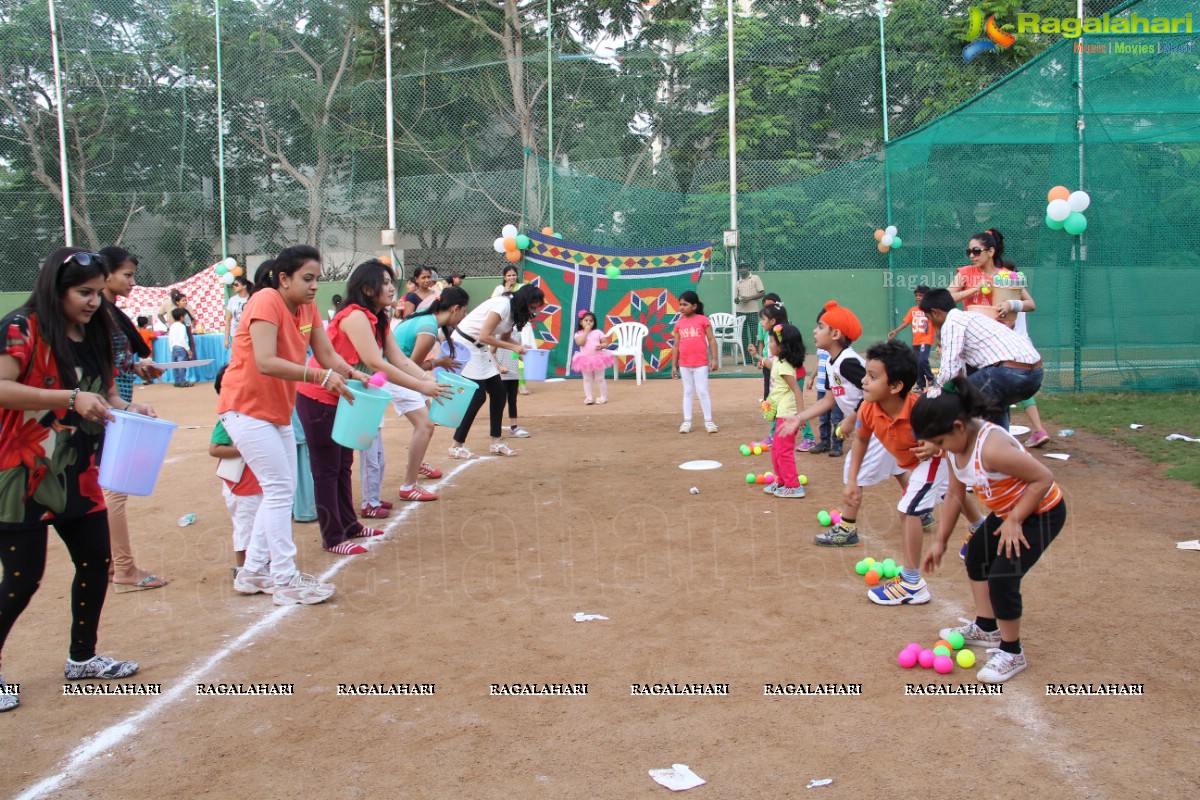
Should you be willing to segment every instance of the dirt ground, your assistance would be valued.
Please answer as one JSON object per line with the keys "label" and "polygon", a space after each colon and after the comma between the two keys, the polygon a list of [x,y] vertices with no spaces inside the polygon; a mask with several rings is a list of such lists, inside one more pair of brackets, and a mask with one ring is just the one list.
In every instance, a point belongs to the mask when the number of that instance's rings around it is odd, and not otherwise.
{"label": "dirt ground", "polygon": [[[1200,554],[1176,550],[1175,541],[1194,538],[1200,491],[1161,478],[1161,468],[1086,434],[1054,439],[1047,450],[1071,454],[1069,462],[1050,461],[1070,504],[1068,526],[1025,582],[1024,642],[1031,666],[994,696],[907,696],[906,683],[975,684],[973,669],[947,675],[899,669],[894,655],[912,639],[931,645],[939,629],[971,614],[965,572],[956,558],[930,580],[933,602],[919,607],[874,607],[853,564],[900,554],[893,486],[868,490],[860,522],[866,545],[846,551],[815,548],[816,513],[841,505],[841,459],[796,454],[810,485],[805,500],[778,500],[744,484],[746,472],[769,470],[769,457],[742,458],[737,445],[764,437],[755,377],[712,382],[718,434],[678,434],[681,387],[676,381],[610,382],[610,404],[584,407],[579,381],[538,384],[520,402],[522,423],[533,433],[513,459],[447,460],[450,432],[438,429],[429,460],[448,470],[434,504],[398,504],[387,534],[365,556],[343,557],[322,552],[315,523],[295,525],[301,569],[335,581],[338,592],[326,605],[277,609],[265,595],[245,597],[231,591],[229,524],[207,447],[214,419],[212,386],[142,388],[138,396],[181,425],[155,496],[129,500],[139,564],[172,578],[165,589],[108,596],[100,652],[141,661],[136,683],[162,684],[158,697],[62,696],[70,564],[54,537],[46,579],[6,646],[3,676],[21,685],[21,708],[0,716],[0,797],[594,798],[666,797],[646,771],[684,762],[709,782],[689,795],[725,798],[808,797],[810,779],[833,778],[812,797],[859,797],[896,791],[912,796],[1187,797],[1196,787],[1194,698],[1197,598],[1191,594]],[[293,696],[197,696],[196,683],[294,683]],[[1144,696],[1046,696],[1048,683],[1144,683]],[[338,696],[340,683],[435,684],[433,696]],[[729,684],[729,696],[631,696],[631,684]],[[764,696],[764,684],[861,684],[860,696]],[[491,684],[587,684],[587,696],[492,696]],[[387,493],[398,487],[409,428],[389,411]],[[677,466],[692,459],[719,459],[718,470],[690,473]],[[486,451],[486,425],[477,422],[468,445]],[[575,612],[605,615],[608,621],[574,622]],[[181,529],[175,520],[190,511],[199,522]]]}

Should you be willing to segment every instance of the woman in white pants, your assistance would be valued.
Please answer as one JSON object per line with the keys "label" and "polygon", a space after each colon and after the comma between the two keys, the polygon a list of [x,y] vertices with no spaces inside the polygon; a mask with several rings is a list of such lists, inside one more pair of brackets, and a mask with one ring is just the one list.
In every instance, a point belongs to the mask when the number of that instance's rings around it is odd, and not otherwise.
{"label": "woman in white pants", "polygon": [[[224,378],[217,411],[226,430],[263,489],[263,499],[257,511],[244,566],[234,580],[234,588],[244,594],[273,593],[275,605],[312,604],[322,602],[333,594],[335,587],[298,571],[294,561],[296,550],[291,531],[291,508],[295,491],[296,449],[291,423],[298,382],[316,383],[354,400],[343,383],[350,377],[365,381],[370,377],[356,372],[334,350],[323,329],[314,302],[320,277],[320,253],[315,247],[298,245],[286,248],[256,276],[256,288],[245,308],[234,338],[231,359]],[[322,369],[315,370],[304,363],[310,345]]]}

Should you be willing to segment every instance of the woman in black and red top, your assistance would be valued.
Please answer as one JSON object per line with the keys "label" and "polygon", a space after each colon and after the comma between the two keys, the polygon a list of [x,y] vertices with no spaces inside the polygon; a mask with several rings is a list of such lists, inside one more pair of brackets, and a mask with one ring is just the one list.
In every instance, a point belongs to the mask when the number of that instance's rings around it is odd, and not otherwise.
{"label": "woman in black and red top", "polygon": [[[45,569],[49,524],[53,524],[76,566],[71,596],[70,648],[64,671],[68,679],[128,677],[136,672],[139,664],[96,655],[97,631],[107,588],[110,547],[106,507],[98,481],[97,455],[103,443],[105,422],[112,419],[110,409],[153,414],[149,407],[121,400],[114,380],[112,336],[108,315],[99,313],[108,265],[100,255],[75,248],[61,248],[47,257],[34,291],[27,303],[0,320],[4,338],[0,351],[0,563],[4,568],[0,587],[0,646],[36,591]],[[0,678],[0,711],[15,708],[19,700]]]}

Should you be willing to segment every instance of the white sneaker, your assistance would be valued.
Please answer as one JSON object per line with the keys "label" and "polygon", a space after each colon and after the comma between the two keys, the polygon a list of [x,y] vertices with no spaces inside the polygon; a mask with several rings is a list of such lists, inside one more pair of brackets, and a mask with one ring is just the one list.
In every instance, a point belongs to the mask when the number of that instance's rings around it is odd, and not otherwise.
{"label": "white sneaker", "polygon": [[991,656],[986,665],[977,673],[977,679],[983,683],[996,684],[1005,682],[1028,667],[1024,653],[1012,654],[996,648],[986,650]]}
{"label": "white sneaker", "polygon": [[267,573],[255,572],[241,567],[233,579],[233,586],[236,591],[249,595],[260,593],[274,593],[274,583],[272,577]]}
{"label": "white sneaker", "polygon": [[970,645],[988,647],[998,647],[1000,643],[1000,634],[999,630],[988,632],[982,630],[974,621],[963,618],[959,618],[965,625],[958,627],[940,629],[939,638],[946,639],[950,633],[958,633],[963,636],[965,645]]}
{"label": "white sneaker", "polygon": [[716,423],[711,420],[707,420],[705,423],[705,428],[707,433],[714,433],[718,432],[718,427]]}
{"label": "white sneaker", "polygon": [[334,584],[320,582],[311,575],[297,572],[286,586],[275,587],[273,604],[281,606],[303,604],[315,604],[323,602],[333,595],[335,588]]}
{"label": "white sneaker", "polygon": [[692,423],[690,420],[686,420],[679,426],[679,432],[686,434],[691,432],[692,428]]}
{"label": "white sneaker", "polygon": [[510,428],[509,436],[517,438],[530,438],[531,433],[519,426],[514,426]]}

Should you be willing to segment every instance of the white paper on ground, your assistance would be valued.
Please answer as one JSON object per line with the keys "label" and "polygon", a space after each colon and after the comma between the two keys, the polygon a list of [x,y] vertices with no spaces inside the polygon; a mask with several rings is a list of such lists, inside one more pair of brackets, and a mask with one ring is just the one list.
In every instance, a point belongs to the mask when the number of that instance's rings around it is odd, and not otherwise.
{"label": "white paper on ground", "polygon": [[1166,440],[1173,441],[1200,442],[1200,439],[1192,438],[1181,434],[1173,433],[1165,437]]}
{"label": "white paper on ground", "polygon": [[607,620],[610,618],[596,614],[588,614],[584,612],[577,612],[573,615],[576,622],[580,622],[596,620]]}
{"label": "white paper on ground", "polygon": [[1134,430],[1138,430],[1146,426],[1142,425],[1144,424],[1140,424],[1134,423],[1129,425],[1130,429]]}
{"label": "white paper on ground", "polygon": [[213,359],[199,359],[176,362],[170,362],[163,364],[150,361],[144,361],[150,366],[155,369],[165,371],[169,369],[183,369],[204,366],[212,363]]}
{"label": "white paper on ground", "polygon": [[1010,425],[1009,429],[1009,433],[1014,436],[1023,435],[1029,433],[1031,429],[1029,427],[1020,425]]}
{"label": "white paper on ground", "polygon": [[1069,454],[1055,453],[1046,453],[1043,455],[1047,458],[1064,461],[1069,460],[1070,456]]}
{"label": "white paper on ground", "polygon": [[688,765],[682,764],[674,764],[670,769],[654,769],[647,772],[654,781],[673,791],[682,791],[702,785],[707,782],[691,771]]}
{"label": "white paper on ground", "polygon": [[1177,543],[1177,549],[1190,550],[1195,550],[1200,551],[1200,540],[1191,540]]}
{"label": "white paper on ground", "polygon": [[812,780],[807,784],[806,788],[812,788],[829,785],[833,782],[833,778],[826,778],[824,779],[816,779]]}
{"label": "white paper on ground", "polygon": [[707,470],[720,468],[723,463],[713,460],[695,460],[680,464],[679,468],[686,470]]}

